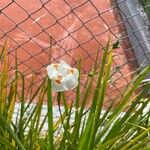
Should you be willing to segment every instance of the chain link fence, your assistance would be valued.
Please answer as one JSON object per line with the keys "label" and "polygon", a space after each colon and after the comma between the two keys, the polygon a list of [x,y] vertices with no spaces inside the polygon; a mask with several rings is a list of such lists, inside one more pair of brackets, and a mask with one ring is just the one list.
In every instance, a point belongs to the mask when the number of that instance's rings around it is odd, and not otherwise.
{"label": "chain link fence", "polygon": [[[84,81],[92,67],[96,59],[96,53],[99,53],[99,62],[100,62],[103,50],[110,36],[112,44],[118,40],[121,46],[113,51],[113,63],[111,72],[112,74],[107,93],[108,101],[116,99],[122,95],[122,92],[126,86],[130,86],[129,82],[133,79],[133,75],[137,70],[140,65],[138,59],[142,64],[143,60],[143,56],[146,56],[149,63],[149,52],[144,50],[141,47],[150,40],[148,38],[143,41],[139,41],[134,42],[131,38],[135,38],[135,34],[140,33],[137,31],[144,31],[145,27],[149,32],[149,24],[148,17],[149,9],[149,4],[145,3],[144,8],[140,1],[137,1],[136,7],[132,8],[136,10],[136,14],[126,14],[123,9],[125,4],[128,0],[73,0],[33,0],[29,1],[21,0],[0,0],[0,44],[2,45],[7,38],[7,43],[9,48],[9,52],[11,71],[14,70],[15,60],[15,52],[17,52],[18,66],[19,70],[26,75],[26,84],[28,87],[28,80],[30,83],[32,74],[36,74],[36,79],[34,84],[37,85],[41,82],[46,75],[45,68],[48,64],[61,60],[65,61],[75,67],[79,59],[81,59],[81,64],[82,76],[81,81],[84,87]],[[131,25],[135,17],[141,17],[144,13],[145,26],[138,28],[138,29]],[[135,49],[141,48],[140,55]]]}

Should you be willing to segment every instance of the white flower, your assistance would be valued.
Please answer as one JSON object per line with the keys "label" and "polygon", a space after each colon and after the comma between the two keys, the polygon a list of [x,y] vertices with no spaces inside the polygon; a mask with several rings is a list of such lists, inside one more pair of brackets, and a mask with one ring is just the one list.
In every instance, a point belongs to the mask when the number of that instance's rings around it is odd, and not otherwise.
{"label": "white flower", "polygon": [[78,84],[79,71],[75,68],[70,67],[70,65],[69,65],[65,62],[64,61],[60,61],[60,63],[53,63],[47,66],[47,69],[46,67],[48,74],[49,77],[52,81],[52,90],[57,92],[61,92],[67,90],[71,90],[77,86]]}

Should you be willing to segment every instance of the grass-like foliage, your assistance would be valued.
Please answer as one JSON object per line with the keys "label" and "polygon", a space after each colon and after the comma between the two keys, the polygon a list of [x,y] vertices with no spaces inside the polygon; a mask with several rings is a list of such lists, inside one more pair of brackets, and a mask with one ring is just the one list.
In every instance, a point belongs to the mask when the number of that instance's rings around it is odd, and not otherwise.
{"label": "grass-like foliage", "polygon": [[[46,78],[44,80],[34,93],[32,89],[31,91],[34,81],[32,81],[28,89],[25,89],[25,77],[22,73],[18,71],[17,64],[17,57],[16,60],[15,76],[9,79],[9,59],[7,59],[7,49],[5,44],[1,51],[0,56],[1,69],[0,74],[0,150],[75,150],[146,150],[150,149],[150,112],[147,107],[150,99],[148,96],[148,92],[150,88],[150,84],[141,85],[142,80],[145,78],[150,71],[150,66],[148,66],[134,78],[131,85],[124,93],[124,97],[120,99],[120,101],[117,106],[113,106],[113,101],[108,108],[103,108],[105,102],[106,92],[110,78],[110,73],[112,61],[112,54],[113,48],[109,43],[104,50],[102,59],[98,73],[97,84],[93,92],[93,80],[97,74],[97,67],[95,62],[94,70],[90,76],[90,78],[81,94],[80,77],[78,86],[76,89],[76,94],[73,104],[68,106],[66,103],[67,98],[64,92],[58,94],[57,100],[63,102],[64,108],[58,120],[54,120],[53,109],[53,102],[51,86],[51,80]],[[47,100],[47,111],[43,119],[41,121],[43,102]],[[13,115],[16,102],[20,104],[17,113],[16,119],[13,119]],[[45,124],[49,124],[46,132],[41,132]],[[87,102],[92,99],[92,104],[90,108],[87,108]],[[37,105],[33,105],[33,101],[36,97],[37,101]],[[21,90],[18,90],[18,84],[21,85]],[[140,87],[136,96],[135,95],[135,91]],[[91,99],[90,93],[94,93]],[[79,71],[80,69],[80,62],[79,64]]]}
{"label": "grass-like foliage", "polygon": [[140,0],[141,4],[142,3],[145,10],[149,17],[150,13],[150,1],[148,0]]}

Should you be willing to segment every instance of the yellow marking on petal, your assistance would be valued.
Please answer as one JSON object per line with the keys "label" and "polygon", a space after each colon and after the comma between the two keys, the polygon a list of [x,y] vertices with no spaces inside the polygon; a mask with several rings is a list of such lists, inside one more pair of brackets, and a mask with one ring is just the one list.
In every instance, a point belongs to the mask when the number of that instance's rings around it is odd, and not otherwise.
{"label": "yellow marking on petal", "polygon": [[62,78],[62,76],[58,75],[56,79],[55,80],[55,81],[57,84],[61,84]]}
{"label": "yellow marking on petal", "polygon": [[68,72],[68,74],[74,74],[74,69],[69,69]]}
{"label": "yellow marking on petal", "polygon": [[57,71],[58,69],[58,64],[53,64],[53,66]]}

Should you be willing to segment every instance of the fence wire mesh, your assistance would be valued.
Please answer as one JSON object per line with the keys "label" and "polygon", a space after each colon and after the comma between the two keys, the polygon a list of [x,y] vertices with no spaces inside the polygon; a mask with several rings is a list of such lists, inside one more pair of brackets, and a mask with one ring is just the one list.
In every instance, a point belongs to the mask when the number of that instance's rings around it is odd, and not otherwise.
{"label": "fence wire mesh", "polygon": [[[143,5],[146,10],[135,8],[139,12],[131,16],[126,16],[127,19],[122,19],[120,15],[121,11],[118,6],[121,3],[127,0],[123,0],[119,2],[112,0],[71,0],[33,0],[29,1],[19,0],[0,0],[0,43],[2,46],[6,38],[9,49],[11,71],[14,71],[15,59],[15,52],[17,52],[18,66],[19,70],[26,75],[27,85],[33,73],[37,75],[34,84],[38,85],[46,75],[45,68],[48,64],[61,60],[65,61],[73,66],[75,66],[80,58],[82,66],[81,66],[83,78],[86,78],[88,73],[91,69],[96,59],[96,53],[99,52],[99,61],[101,60],[102,52],[110,36],[112,44],[118,40],[120,41],[120,48],[113,50],[113,60],[112,73],[113,75],[110,81],[107,93],[108,100],[107,104],[110,100],[114,100],[121,96],[124,89],[129,84],[133,77],[133,73],[137,71],[137,64],[133,49],[141,46],[140,44],[136,45],[131,45],[128,38],[132,35],[127,34],[124,24],[131,18],[135,16],[140,16],[142,12],[149,13],[149,4]],[[144,51],[139,57],[146,54]],[[80,79],[84,86],[84,80]]]}

